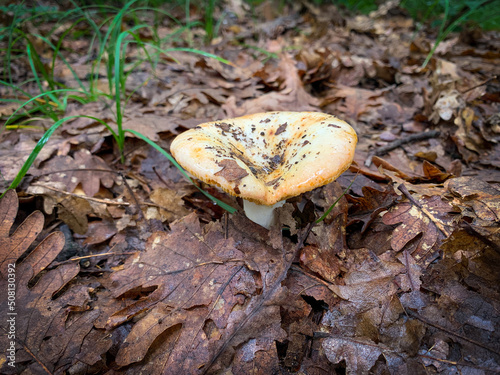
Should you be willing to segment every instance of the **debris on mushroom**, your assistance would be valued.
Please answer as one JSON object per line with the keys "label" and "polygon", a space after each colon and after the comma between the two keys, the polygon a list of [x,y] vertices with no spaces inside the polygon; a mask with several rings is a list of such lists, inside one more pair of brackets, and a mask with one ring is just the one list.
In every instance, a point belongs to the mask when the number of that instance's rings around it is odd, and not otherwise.
{"label": "debris on mushroom", "polygon": [[245,212],[250,219],[267,228],[273,224],[273,209],[284,204],[287,199],[332,182],[349,167],[353,159],[357,138],[355,131],[345,122],[331,115],[314,112],[270,112],[249,115],[237,118],[205,123],[183,133],[176,137],[171,146],[171,151],[177,162],[198,179],[219,187],[229,194],[243,198]]}

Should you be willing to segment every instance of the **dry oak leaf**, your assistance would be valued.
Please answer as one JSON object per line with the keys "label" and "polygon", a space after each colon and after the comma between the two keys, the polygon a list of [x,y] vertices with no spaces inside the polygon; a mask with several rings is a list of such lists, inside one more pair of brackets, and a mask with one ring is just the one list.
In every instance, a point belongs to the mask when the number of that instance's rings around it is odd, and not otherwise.
{"label": "dry oak leaf", "polygon": [[[245,100],[241,103],[236,103],[237,98],[233,96],[229,97],[225,104],[221,107],[225,110],[227,117],[237,117],[244,114],[248,114],[271,111],[316,111],[319,104],[318,99],[308,93],[305,89],[294,60],[288,54],[283,54],[280,59],[277,71],[276,82],[280,91],[273,91],[259,95],[254,99]],[[267,65],[264,69],[268,68]]]}
{"label": "dry oak leaf", "polygon": [[[0,355],[0,373],[5,374],[13,374],[23,370],[27,373],[46,373],[61,374],[77,361],[76,356],[82,355],[81,350],[93,328],[93,322],[97,317],[98,311],[86,311],[90,297],[86,286],[75,285],[60,293],[79,272],[79,263],[68,263],[53,269],[45,270],[64,247],[64,235],[60,232],[51,233],[22,261],[16,262],[36,236],[43,226],[43,214],[36,212],[29,216],[9,238],[9,232],[16,215],[18,204],[17,195],[10,189],[0,203],[0,259],[2,259],[2,276],[0,280],[0,290],[15,290],[15,298],[8,300],[16,304],[1,303],[0,312],[6,318],[0,325],[0,330],[5,333],[15,333],[15,367],[9,366],[5,350]],[[6,334],[1,334],[0,342],[1,348],[7,348],[11,345]],[[99,354],[103,353],[109,349],[109,345],[105,345]],[[97,354],[97,360],[86,362],[91,365],[101,359]],[[101,335],[102,343],[108,341]],[[73,314],[72,311],[81,311]],[[7,272],[11,277],[6,277]]]}
{"label": "dry oak leaf", "polygon": [[[100,157],[93,155],[86,149],[82,149],[74,153],[73,157],[67,156],[58,156],[48,161],[42,169],[37,172],[40,174],[62,171],[58,173],[52,173],[41,178],[41,182],[47,183],[51,185],[56,184],[63,184],[68,192],[73,192],[78,185],[81,184],[85,194],[92,197],[99,191],[101,184],[108,188],[112,187],[115,181],[116,176],[107,165]],[[108,170],[111,172],[104,172],[96,171],[96,169],[104,170]],[[79,172],[78,169],[84,169]]]}
{"label": "dry oak leaf", "polygon": [[325,340],[322,345],[328,360],[334,363],[338,363],[344,360],[346,363],[346,374],[369,374],[376,361],[378,360],[379,356],[383,354],[389,368],[397,368],[401,358],[394,352],[381,343],[376,344],[369,339],[361,337],[338,337],[334,336]]}
{"label": "dry oak leaf", "polygon": [[343,99],[343,103],[338,108],[347,118],[355,122],[359,119],[361,115],[369,111],[369,107],[375,107],[380,106],[383,102],[383,98],[380,97],[384,94],[384,90],[369,90],[341,85],[337,85],[337,90],[335,90],[333,95],[325,99],[325,104],[339,99]]}
{"label": "dry oak leaf", "polygon": [[[401,251],[413,240],[417,239],[415,248],[411,249],[411,253],[418,263],[422,262],[426,265],[430,264],[438,255],[438,249],[441,241],[448,237],[453,223],[453,216],[449,213],[454,210],[449,203],[443,200],[440,196],[435,195],[430,197],[424,196],[418,200],[424,210],[407,201],[398,204],[383,216],[383,220],[384,224],[391,225],[401,224],[394,230],[391,242],[392,248],[396,251]],[[421,235],[420,239],[416,238]]]}
{"label": "dry oak leaf", "polygon": [[361,230],[363,234],[380,213],[386,210],[395,202],[398,197],[391,185],[386,190],[382,192],[375,188],[368,186],[364,186],[362,190],[363,197],[358,197],[347,195],[347,199],[353,206],[350,212],[348,225],[358,222],[362,222],[363,226]]}
{"label": "dry oak leaf", "polygon": [[[262,285],[272,278],[271,267],[282,262],[281,255],[261,242],[248,244],[248,240],[235,241],[230,235],[226,240],[220,224],[208,224],[203,231],[196,215],[192,214],[172,224],[170,233],[156,232],[148,239],[145,252],[137,253],[125,263],[124,269],[113,274],[112,278],[115,286],[114,294],[116,298],[132,297],[141,291],[150,293],[146,297],[130,301],[128,306],[112,314],[107,321],[108,330],[141,315],[119,349],[116,359],[117,366],[128,366],[127,373],[170,374],[200,374],[210,370],[209,366],[222,354],[222,360],[231,360],[232,356],[224,353],[235,353],[236,357],[251,363],[237,367],[242,369],[254,366],[265,366],[256,362],[260,358],[255,352],[260,350],[255,345],[259,343],[275,354],[275,348],[268,342],[285,338],[280,325],[279,307],[271,303],[263,306],[248,324],[241,325],[255,306],[255,296],[262,292]],[[247,263],[245,254],[238,247],[245,247],[254,250],[253,257]],[[270,265],[266,273],[260,265]],[[268,365],[278,367],[276,360]],[[253,344],[254,350],[253,354],[248,351]],[[252,345],[251,339],[257,339]]]}

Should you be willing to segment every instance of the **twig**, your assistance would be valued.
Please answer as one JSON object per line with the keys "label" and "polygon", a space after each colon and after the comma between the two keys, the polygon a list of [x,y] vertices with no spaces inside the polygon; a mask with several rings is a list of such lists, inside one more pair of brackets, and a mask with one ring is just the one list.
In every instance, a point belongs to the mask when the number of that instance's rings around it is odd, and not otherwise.
{"label": "twig", "polygon": [[108,205],[125,206],[130,206],[130,202],[117,202],[112,200],[95,198],[77,194],[68,192],[49,186],[39,183],[33,183],[32,186],[37,186],[53,191],[66,195],[91,201]]}
{"label": "twig", "polygon": [[500,356],[500,352],[480,342],[471,339],[465,336],[463,336],[453,331],[441,326],[436,324],[421,316],[417,313],[410,309],[405,309],[405,312],[412,317],[417,319],[426,324],[444,332],[448,334],[456,337],[462,340],[487,350],[495,354]]}
{"label": "twig", "polygon": [[138,200],[135,194],[132,190],[125,177],[120,171],[119,174],[123,181],[125,186],[135,203],[137,207],[138,214],[140,219],[144,220],[147,224],[149,231],[152,232],[151,224],[150,223],[148,219],[147,221],[143,213]]}
{"label": "twig", "polygon": [[480,83],[462,91],[459,92],[462,94],[464,94],[477,88],[481,86],[485,85],[494,80],[498,78],[497,77],[496,74],[495,76],[491,77]]}
{"label": "twig", "polygon": [[281,285],[282,282],[285,278],[296,256],[302,247],[310,232],[315,223],[313,220],[308,226],[302,237],[300,239],[290,258],[286,261],[286,254],[284,254],[285,264],[284,268],[281,273],[272,285],[260,295],[260,299],[256,305],[234,329],[232,333],[228,337],[206,365],[202,373],[206,374],[220,356],[227,348],[232,340],[253,317],[270,299],[276,291]]}
{"label": "twig", "polygon": [[[128,202],[119,202],[107,199],[102,199],[90,197],[83,195],[67,192],[53,187],[38,183],[34,183],[30,186],[37,186],[51,190],[59,193],[77,198],[79,198],[94,202],[108,205],[123,206],[129,206],[132,204]],[[174,212],[166,207],[159,205],[155,203],[147,202],[140,202],[139,204],[143,206],[149,206],[159,208],[169,212]]]}
{"label": "twig", "polygon": [[113,170],[104,169],[92,168],[72,168],[70,169],[65,169],[47,172],[32,176],[37,178],[59,173],[76,172],[95,172],[112,173],[117,175],[121,173]]}
{"label": "twig", "polygon": [[50,267],[52,269],[60,265],[73,262],[73,261],[77,261],[90,258],[103,256],[112,255],[131,255],[137,253],[135,252],[129,252],[119,253],[111,252],[108,252],[104,253],[96,254],[84,256],[79,257],[71,258],[67,260],[51,264]]}
{"label": "twig", "polygon": [[405,144],[423,140],[438,137],[441,133],[437,130],[432,130],[430,131],[424,132],[407,136],[393,141],[382,147],[381,147],[370,153],[365,162],[365,166],[369,167],[371,165],[373,156],[379,156],[383,155],[392,150],[400,147]]}
{"label": "twig", "polygon": [[461,366],[473,368],[478,369],[485,371],[500,372],[500,368],[498,367],[495,369],[490,368],[481,366],[477,366],[476,364],[464,362],[450,361],[451,360],[442,359],[423,354],[419,354],[418,356],[424,358],[430,359],[431,360],[448,364],[455,366]]}

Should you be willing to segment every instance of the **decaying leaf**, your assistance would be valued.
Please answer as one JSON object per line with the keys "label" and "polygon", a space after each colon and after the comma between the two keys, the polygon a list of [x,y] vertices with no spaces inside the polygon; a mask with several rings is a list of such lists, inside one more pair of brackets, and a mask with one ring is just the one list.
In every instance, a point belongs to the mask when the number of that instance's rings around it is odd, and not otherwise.
{"label": "decaying leaf", "polygon": [[[15,298],[8,299],[14,303],[3,303],[0,308],[0,313],[7,318],[0,325],[1,331],[14,333],[12,337],[2,334],[0,340],[3,348],[14,346],[15,366],[11,366],[5,352],[0,354],[1,372],[5,374],[15,374],[21,369],[29,373],[61,373],[79,360],[74,357],[81,354],[82,344],[88,339],[88,335],[93,329],[93,321],[99,316],[97,311],[87,311],[90,298],[88,288],[82,285],[67,286],[79,272],[79,263],[67,263],[52,269],[46,269],[64,247],[64,235],[60,232],[51,233],[25,258],[18,263],[18,259],[35,238],[43,223],[43,215],[37,211],[21,224],[14,234],[9,237],[8,233],[17,211],[17,197],[14,191],[9,191],[0,203],[0,230],[2,245],[0,249],[0,257],[3,261],[0,288],[15,291]],[[102,333],[97,335],[104,343],[109,341],[103,337]],[[105,351],[109,348],[107,344],[99,347]],[[96,357],[94,361],[88,365],[95,363],[101,359]]]}
{"label": "decaying leaf", "polygon": [[248,172],[237,164],[235,160],[231,159],[225,159],[217,164],[223,168],[218,172],[214,175],[220,175],[228,181],[239,181],[244,177],[248,175]]}
{"label": "decaying leaf", "polygon": [[[414,239],[417,243],[413,245],[412,254],[418,262],[422,262],[428,265],[438,254],[438,247],[441,241],[450,234],[445,229],[453,224],[453,218],[449,213],[453,211],[451,206],[439,196],[433,196],[429,198],[424,197],[419,201],[423,208],[418,207],[410,202],[404,202],[400,203],[383,216],[383,220],[385,224],[400,224],[394,231],[391,243],[392,247],[395,251],[400,251]],[[421,233],[421,238],[417,238]]]}
{"label": "decaying leaf", "polygon": [[[76,152],[73,157],[67,156],[58,156],[48,161],[42,169],[37,173],[41,174],[50,173],[49,175],[41,178],[41,181],[45,181],[51,184],[59,184],[65,187],[65,191],[72,192],[80,184],[87,195],[92,197],[99,191],[101,184],[109,189],[114,183],[116,176],[102,159],[92,154],[87,149],[83,149]],[[100,171],[98,170],[108,170],[111,172]],[[77,169],[83,169],[81,172]]]}
{"label": "decaying leaf", "polygon": [[[251,338],[256,339],[263,344],[284,336],[280,327],[279,309],[271,304],[262,307],[255,316],[249,314],[258,302],[262,287],[267,288],[280,268],[271,264],[281,265],[281,254],[260,242],[261,249],[245,242],[238,244],[230,237],[224,240],[224,233],[218,225],[212,225],[202,231],[196,215],[192,214],[171,225],[172,233],[157,232],[151,236],[144,252],[138,253],[127,262],[123,270],[113,274],[116,297],[131,295],[138,290],[150,290],[148,297],[132,302],[125,308],[112,314],[107,321],[108,328],[115,327],[137,316],[142,316],[133,327],[117,355],[116,361],[119,366],[131,366],[130,371],[136,372],[141,370],[151,374],[203,373],[217,356],[229,352],[239,351],[242,361],[255,363],[256,357],[248,352]],[[237,345],[247,342],[244,346],[237,349]],[[217,352],[224,349],[224,353]],[[226,342],[227,347],[222,346]]]}

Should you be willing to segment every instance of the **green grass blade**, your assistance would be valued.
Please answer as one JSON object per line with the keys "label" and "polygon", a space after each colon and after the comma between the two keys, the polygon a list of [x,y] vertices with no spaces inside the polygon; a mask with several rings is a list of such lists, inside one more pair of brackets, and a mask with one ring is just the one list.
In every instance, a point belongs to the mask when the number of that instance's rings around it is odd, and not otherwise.
{"label": "green grass blade", "polygon": [[[45,92],[38,75],[35,65],[35,61],[38,57],[37,56],[34,52],[31,47],[31,43],[28,43],[27,48],[27,54],[30,66],[34,75],[34,77],[38,86],[40,91],[43,93]],[[52,101],[56,103],[61,110],[62,108],[63,110],[62,105],[59,101],[53,94],[54,90],[52,90],[47,92],[47,94]]]}
{"label": "green grass blade", "polygon": [[59,92],[76,92],[80,93],[82,92],[78,90],[68,89],[58,89],[56,90],[55,90],[44,92],[32,98],[25,102],[18,108],[16,110],[7,120],[4,125],[8,125],[10,120],[14,117],[17,112],[30,103],[41,97],[50,95],[51,94]]}
{"label": "green grass blade", "polygon": [[336,200],[320,218],[315,221],[315,224],[317,224],[324,220],[333,209],[340,200],[349,190],[352,186],[357,176],[357,173],[349,185],[343,192]]}
{"label": "green grass blade", "polygon": [[[112,129],[105,122],[100,119],[91,116],[81,115],[77,115],[73,116],[69,116],[59,120],[50,127],[44,134],[40,139],[35,147],[28,157],[18,173],[12,182],[7,189],[15,189],[19,184],[22,180],[32,165],[38,155],[50,138],[56,129],[68,120],[75,118],[82,117],[90,118],[103,124],[110,130],[114,137],[116,137],[116,135]],[[0,197],[1,198],[6,193],[4,192]]]}
{"label": "green grass blade", "polygon": [[128,132],[134,135],[143,140],[158,151],[168,159],[181,173],[184,177],[196,187],[198,188],[198,190],[219,206],[227,211],[232,214],[238,210],[214,197],[196,185],[190,177],[186,172],[177,162],[173,157],[162,148],[154,142],[142,134],[130,129],[126,129],[125,132]]}
{"label": "green grass blade", "polygon": [[122,156],[122,163],[123,161],[123,151],[125,136],[122,127],[123,117],[123,113],[121,105],[121,95],[122,89],[125,90],[125,83],[123,80],[123,70],[124,72],[123,63],[125,57],[122,58],[122,54],[121,51],[123,46],[125,52],[127,44],[123,45],[124,39],[129,35],[142,28],[149,27],[148,25],[136,25],[136,26],[124,32],[120,33],[116,41],[114,57],[114,76],[115,102],[119,142],[118,143]]}

